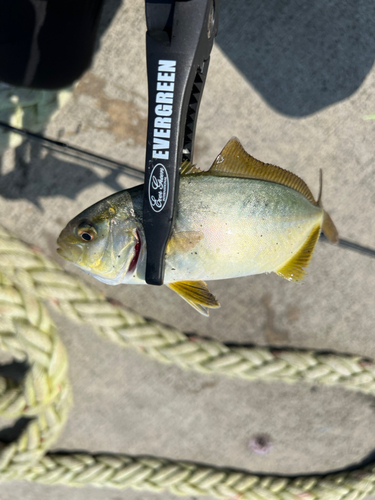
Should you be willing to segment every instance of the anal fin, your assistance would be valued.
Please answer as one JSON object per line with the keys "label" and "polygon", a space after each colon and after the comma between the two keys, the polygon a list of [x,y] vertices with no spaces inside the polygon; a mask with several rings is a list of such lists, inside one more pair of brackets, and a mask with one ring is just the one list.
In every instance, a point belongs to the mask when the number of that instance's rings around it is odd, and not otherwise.
{"label": "anal fin", "polygon": [[292,257],[278,269],[274,271],[280,276],[290,281],[298,281],[304,278],[306,273],[305,268],[308,267],[313,251],[320,234],[320,225],[316,225],[303,245],[293,257]]}
{"label": "anal fin", "polygon": [[205,316],[209,316],[208,308],[219,308],[220,304],[209,290],[206,283],[202,281],[180,281],[172,283],[167,283],[166,285],[178,294],[187,302],[201,314]]}

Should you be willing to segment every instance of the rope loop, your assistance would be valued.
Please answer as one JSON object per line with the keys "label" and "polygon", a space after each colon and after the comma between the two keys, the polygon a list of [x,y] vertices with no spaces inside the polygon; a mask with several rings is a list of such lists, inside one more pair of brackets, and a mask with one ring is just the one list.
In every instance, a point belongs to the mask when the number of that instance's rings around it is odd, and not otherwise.
{"label": "rope loop", "polygon": [[154,457],[134,457],[120,454],[54,453],[47,452],[65,425],[72,402],[71,390],[67,376],[68,361],[65,349],[57,334],[56,327],[41,300],[47,300],[54,309],[79,324],[90,324],[101,337],[109,340],[122,347],[131,347],[163,363],[173,363],[183,368],[205,373],[216,373],[248,380],[281,381],[288,383],[308,383],[343,386],[347,389],[375,395],[375,362],[359,356],[322,353],[310,350],[286,350],[263,347],[230,346],[216,341],[187,335],[174,328],[142,317],[115,301],[107,299],[102,293],[62,270],[58,264],[48,259],[39,248],[26,245],[0,226],[0,350],[8,351],[15,360],[27,362],[28,370],[22,381],[0,376],[0,415],[11,418],[28,417],[27,425],[17,440],[10,443],[0,443],[0,482],[21,479],[47,484],[63,484],[71,486],[93,485],[102,487],[143,489],[151,491],[167,491],[179,495],[208,495],[221,499],[278,500],[322,499],[357,500],[375,492],[375,466],[371,464],[360,469],[323,476],[283,477],[264,475]]}

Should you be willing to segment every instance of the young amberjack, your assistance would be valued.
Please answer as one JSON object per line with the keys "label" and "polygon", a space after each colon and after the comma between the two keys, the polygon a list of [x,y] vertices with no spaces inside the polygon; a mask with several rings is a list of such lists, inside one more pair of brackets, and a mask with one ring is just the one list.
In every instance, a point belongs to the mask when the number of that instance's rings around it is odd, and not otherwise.
{"label": "young amberjack", "polygon": [[[207,172],[186,162],[181,166],[179,197],[176,221],[166,250],[164,283],[177,293],[202,314],[208,315],[208,309],[221,306],[208,289],[205,281],[273,272],[291,281],[302,280],[321,230],[332,243],[338,242],[338,233],[330,217],[321,206],[321,191],[317,202],[307,185],[296,175],[276,166],[260,162],[245,152],[238,139],[234,138],[229,141]],[[143,193],[144,185],[117,193],[91,206],[72,220],[61,233],[58,242],[60,255],[106,284],[145,284],[146,244],[142,222]]]}

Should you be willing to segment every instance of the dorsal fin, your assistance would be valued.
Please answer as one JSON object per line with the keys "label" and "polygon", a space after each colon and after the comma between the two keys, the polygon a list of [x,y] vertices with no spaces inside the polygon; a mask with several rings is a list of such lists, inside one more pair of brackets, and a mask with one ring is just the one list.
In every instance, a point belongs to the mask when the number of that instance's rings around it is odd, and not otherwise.
{"label": "dorsal fin", "polygon": [[183,176],[202,173],[204,172],[190,162],[189,160],[185,160],[182,164],[180,170],[180,175]]}
{"label": "dorsal fin", "polygon": [[209,171],[201,173],[205,175],[211,175],[227,177],[235,177],[248,178],[269,181],[287,186],[299,192],[307,198],[311,203],[316,204],[314,197],[305,182],[296,175],[279,167],[269,164],[264,163],[254,158],[245,151],[238,139],[234,137],[229,141],[215,160]]}

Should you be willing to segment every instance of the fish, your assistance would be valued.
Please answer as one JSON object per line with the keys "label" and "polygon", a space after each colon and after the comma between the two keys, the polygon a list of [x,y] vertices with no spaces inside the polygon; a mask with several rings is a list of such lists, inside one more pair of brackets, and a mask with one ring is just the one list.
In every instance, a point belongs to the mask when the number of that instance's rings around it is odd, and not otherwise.
{"label": "fish", "polygon": [[[233,137],[217,157],[209,170],[205,171],[186,161],[180,168],[179,193],[175,222],[166,248],[164,284],[177,293],[201,314],[208,316],[209,310],[220,307],[220,303],[209,290],[206,281],[239,277],[273,272],[290,281],[300,281],[304,276],[321,231],[332,244],[338,242],[338,232],[331,218],[322,205],[322,174],[320,170],[320,192],[317,201],[305,182],[293,173],[276,166],[259,161],[245,151],[238,139]],[[147,249],[142,220],[144,184],[116,193],[91,206],[72,219],[62,231],[57,241],[59,255],[108,285],[129,284],[145,284],[145,276]]]}

